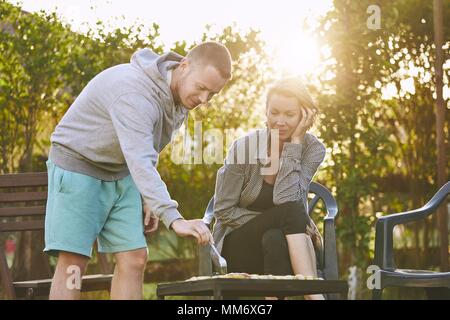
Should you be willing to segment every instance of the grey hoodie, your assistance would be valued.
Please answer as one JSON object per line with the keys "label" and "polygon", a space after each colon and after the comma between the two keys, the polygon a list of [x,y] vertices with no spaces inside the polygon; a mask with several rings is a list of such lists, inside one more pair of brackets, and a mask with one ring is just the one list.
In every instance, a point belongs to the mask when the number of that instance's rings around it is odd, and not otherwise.
{"label": "grey hoodie", "polygon": [[113,181],[123,178],[130,173],[144,201],[156,216],[160,218],[168,228],[175,219],[183,218],[177,209],[178,203],[171,199],[166,186],[156,169],[159,153],[171,140],[172,136],[187,118],[188,111],[183,105],[176,106],[167,80],[168,71],[176,66],[183,57],[172,52],[159,56],[148,49],[143,49],[134,53],[130,63],[115,66],[101,72],[90,81],[67,111],[51,136],[51,147],[49,157],[57,166],[70,171],[85,174],[102,180]]}

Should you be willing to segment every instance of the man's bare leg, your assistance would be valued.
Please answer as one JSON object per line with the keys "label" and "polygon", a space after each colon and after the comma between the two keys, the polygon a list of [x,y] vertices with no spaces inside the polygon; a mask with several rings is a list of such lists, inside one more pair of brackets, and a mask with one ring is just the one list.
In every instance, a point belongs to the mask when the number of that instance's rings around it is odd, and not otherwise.
{"label": "man's bare leg", "polygon": [[142,299],[143,293],[143,280],[147,259],[147,248],[133,250],[114,254],[116,263],[111,289],[111,300],[138,300]]}
{"label": "man's bare leg", "polygon": [[73,253],[60,251],[54,276],[52,281],[49,298],[51,300],[75,300],[80,298],[81,278],[85,271],[89,258],[85,256]]}

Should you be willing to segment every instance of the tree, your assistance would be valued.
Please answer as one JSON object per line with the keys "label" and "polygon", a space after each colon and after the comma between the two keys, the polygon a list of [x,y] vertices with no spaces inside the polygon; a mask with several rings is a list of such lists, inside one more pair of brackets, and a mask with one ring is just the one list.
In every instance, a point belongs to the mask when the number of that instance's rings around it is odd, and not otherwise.
{"label": "tree", "polygon": [[66,62],[69,58],[69,43],[68,32],[64,25],[59,22],[55,14],[43,15],[25,13],[19,8],[2,1],[0,7],[2,22],[5,27],[0,31],[0,44],[1,48],[0,61],[0,87],[1,93],[0,100],[1,120],[0,145],[1,151],[0,172],[5,173],[17,171],[32,171],[32,155],[37,143],[37,135],[46,125],[43,118],[66,103],[67,96],[62,90],[65,78],[61,74]]}
{"label": "tree", "polygon": [[[338,225],[338,237],[342,241],[343,265],[357,264],[365,269],[370,262],[373,254],[373,226],[377,215],[393,213],[422,205],[436,190],[435,159],[436,155],[433,105],[435,92],[432,80],[433,69],[431,3],[424,1],[378,1],[381,11],[381,29],[372,30],[367,27],[369,1],[334,0],[334,7],[324,18],[318,31],[329,48],[330,52],[321,77],[321,85],[317,90],[319,103],[323,110],[319,132],[329,149],[330,153],[324,174],[319,177],[332,184],[336,194],[341,214]],[[420,245],[426,249],[430,242],[430,230],[435,225],[427,221],[424,226],[423,243],[419,243],[420,224],[415,227],[416,256],[420,257]],[[443,81],[448,84],[448,67]],[[422,263],[430,260],[427,255]],[[447,22],[446,31],[450,28]]]}

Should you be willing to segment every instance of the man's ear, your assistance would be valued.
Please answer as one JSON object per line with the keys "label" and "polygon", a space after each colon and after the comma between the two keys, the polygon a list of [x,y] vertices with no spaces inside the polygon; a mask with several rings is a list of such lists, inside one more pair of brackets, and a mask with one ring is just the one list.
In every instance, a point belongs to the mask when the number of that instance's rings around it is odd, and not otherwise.
{"label": "man's ear", "polygon": [[182,57],[182,61],[181,59],[178,67],[182,70],[187,70],[189,67],[191,63],[190,64],[190,60],[185,57],[183,59]]}

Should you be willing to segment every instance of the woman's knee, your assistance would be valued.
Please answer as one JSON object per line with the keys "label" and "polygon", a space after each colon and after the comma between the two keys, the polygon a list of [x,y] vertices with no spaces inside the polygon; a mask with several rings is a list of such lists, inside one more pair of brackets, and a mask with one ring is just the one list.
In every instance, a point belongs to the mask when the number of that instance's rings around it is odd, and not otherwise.
{"label": "woman's knee", "polygon": [[306,229],[309,222],[309,218],[304,207],[303,203],[299,202],[289,202],[282,204],[283,208],[281,212],[281,217],[280,226],[286,236],[286,234],[301,233],[306,233]]}
{"label": "woman's knee", "polygon": [[287,202],[282,204],[278,206],[279,210],[280,211],[282,216],[286,216],[288,217],[293,215],[296,216],[306,216],[307,214],[305,210],[304,204],[300,201],[290,201],[292,202]]}
{"label": "woman's knee", "polygon": [[269,251],[270,252],[279,252],[280,248],[286,247],[286,242],[284,234],[281,229],[270,229],[263,234],[262,241],[262,246],[265,252]]}
{"label": "woman's knee", "polygon": [[286,239],[284,234],[282,230],[277,228],[278,229],[271,229],[265,232],[262,238],[262,244],[264,256],[264,273],[267,274],[281,275],[292,274],[289,252]]}

